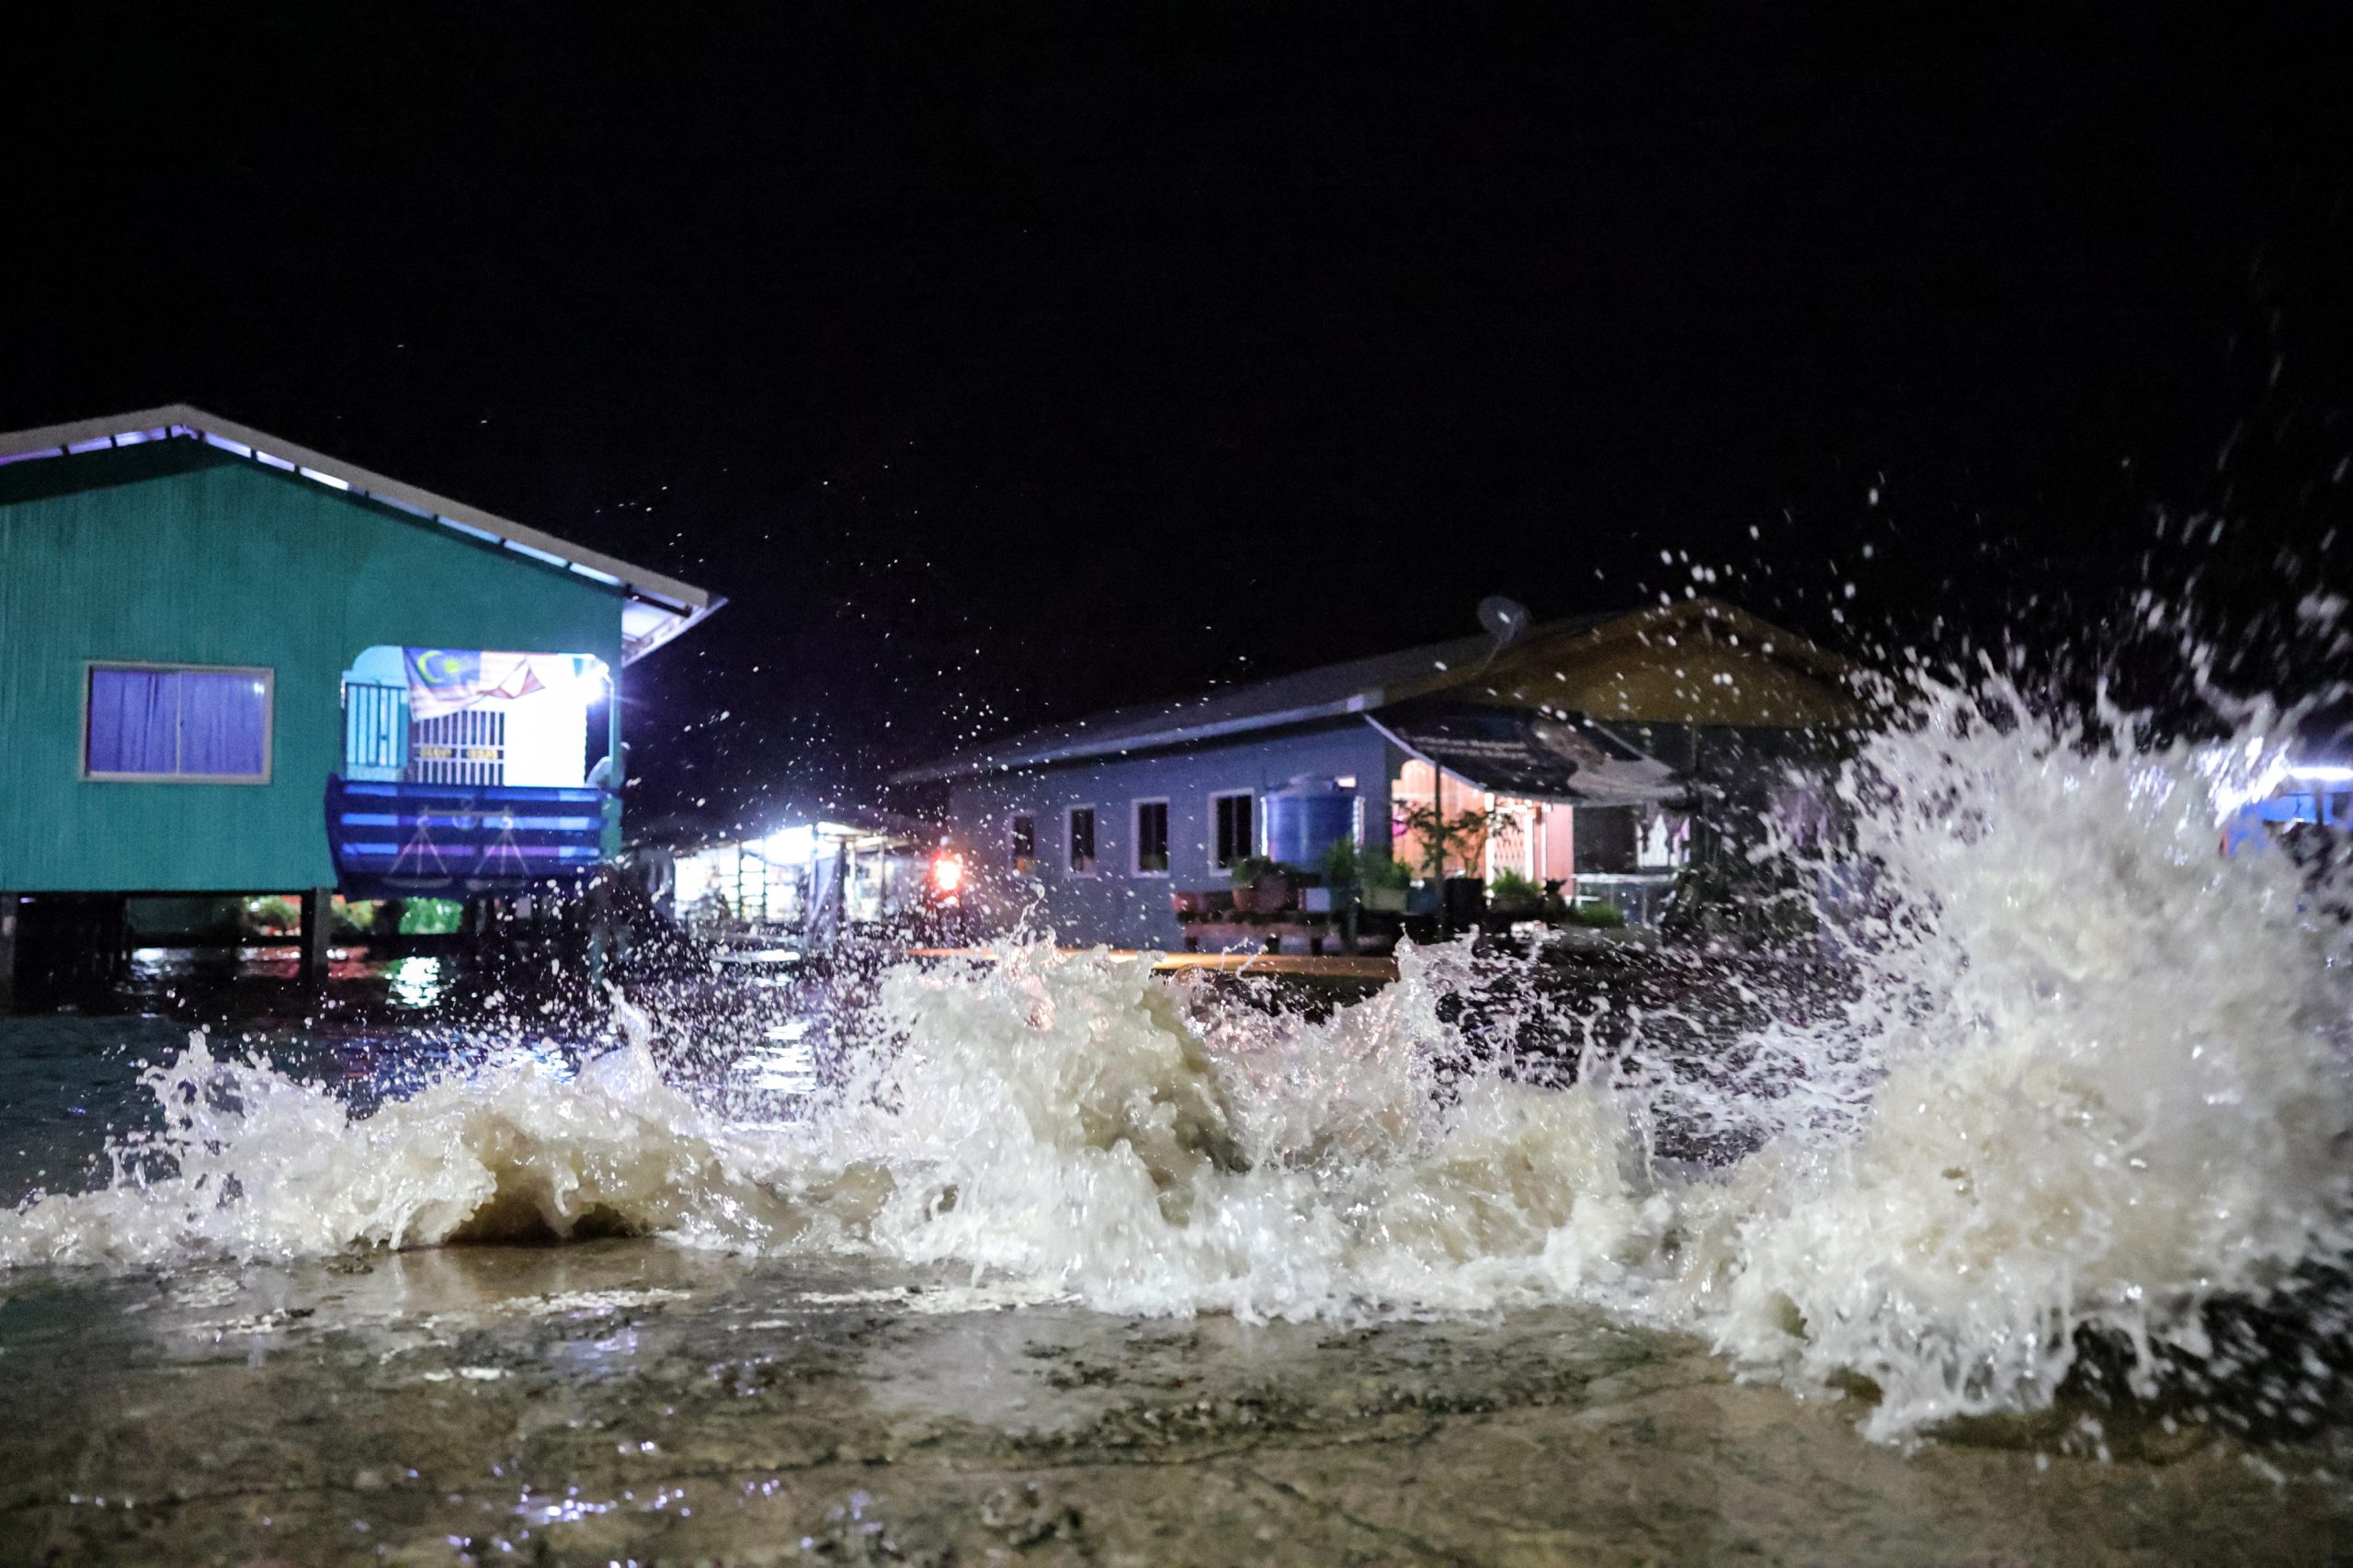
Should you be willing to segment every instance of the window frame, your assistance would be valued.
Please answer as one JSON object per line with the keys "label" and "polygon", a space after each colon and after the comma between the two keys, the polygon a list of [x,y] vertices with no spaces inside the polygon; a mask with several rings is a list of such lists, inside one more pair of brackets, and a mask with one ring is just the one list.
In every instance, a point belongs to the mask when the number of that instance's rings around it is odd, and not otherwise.
{"label": "window frame", "polygon": [[[1136,797],[1131,799],[1129,874],[1132,879],[1168,880],[1173,876],[1174,858],[1174,818],[1171,800],[1167,797]],[[1161,848],[1164,866],[1157,870],[1142,869],[1141,819],[1142,808],[1157,804],[1163,811]]]}
{"label": "window frame", "polygon": [[[83,661],[77,769],[80,781],[179,785],[268,786],[274,775],[275,709],[275,667],[220,665],[152,660],[101,659]],[[258,775],[233,775],[97,771],[90,767],[90,731],[93,676],[100,670],[119,670],[160,674],[189,674],[258,676],[263,683],[262,765]]]}
{"label": "window frame", "polygon": [[[1017,875],[1035,875],[1040,858],[1038,853],[1038,812],[1027,808],[1009,811],[1004,816],[1005,846],[1008,864]],[[1016,824],[1026,820],[1029,824],[1029,852],[1026,858],[1020,854]]]}
{"label": "window frame", "polygon": [[[1256,788],[1245,787],[1210,791],[1208,798],[1204,846],[1209,869],[1212,872],[1229,871],[1233,867],[1261,853],[1263,820],[1256,803],[1260,794]],[[1249,842],[1242,854],[1230,860],[1221,860],[1218,857],[1218,804],[1222,800],[1247,798],[1251,802]]]}
{"label": "window frame", "polygon": [[[1064,828],[1063,842],[1062,869],[1064,876],[1075,880],[1093,879],[1101,876],[1101,821],[1099,810],[1091,801],[1068,804],[1063,808]],[[1083,812],[1090,814],[1091,849],[1087,867],[1082,870],[1075,864],[1074,824],[1076,815]]]}

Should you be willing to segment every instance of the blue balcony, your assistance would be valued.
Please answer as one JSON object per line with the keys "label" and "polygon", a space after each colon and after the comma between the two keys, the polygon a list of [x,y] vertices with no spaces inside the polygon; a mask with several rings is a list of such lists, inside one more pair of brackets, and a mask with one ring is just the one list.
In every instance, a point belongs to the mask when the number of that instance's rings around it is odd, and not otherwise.
{"label": "blue balcony", "polygon": [[341,891],[347,898],[449,897],[520,892],[538,884],[582,876],[605,858],[617,814],[612,798],[600,789],[415,782],[330,776],[324,802],[328,837]]}

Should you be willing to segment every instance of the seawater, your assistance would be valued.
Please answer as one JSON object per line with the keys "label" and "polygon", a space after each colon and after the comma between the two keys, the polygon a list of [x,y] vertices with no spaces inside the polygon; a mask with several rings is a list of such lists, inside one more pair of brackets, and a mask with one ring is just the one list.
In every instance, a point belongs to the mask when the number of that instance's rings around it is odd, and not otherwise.
{"label": "seawater", "polygon": [[[620,1045],[577,1065],[559,1051],[511,1050],[464,1060],[375,1105],[261,1053],[198,1038],[141,1074],[156,1116],[113,1137],[89,1190],[39,1194],[0,1219],[0,1264],[11,1268],[291,1256],[535,1235],[657,1234],[688,1246],[931,1263],[1114,1312],[1360,1322],[1577,1301],[1704,1336],[1738,1369],[1809,1392],[1870,1386],[1867,1430],[1901,1439],[1949,1418],[2045,1408],[2093,1350],[2134,1398],[2208,1397],[2258,1381],[2266,1412],[2316,1410],[2332,1397],[2331,1342],[2353,1201],[2347,933],[2305,872],[2281,853],[2221,854],[2218,824],[2279,761],[2262,714],[2226,746],[2134,745],[2126,721],[2087,731],[2042,722],[2007,693],[1932,687],[1913,713],[1870,739],[1840,777],[1852,840],[1818,852],[1819,936],[1843,981],[1830,1001],[1778,1006],[1708,1051],[1643,1018],[1551,1017],[1541,1062],[1472,1023],[1498,977],[1463,946],[1406,951],[1397,984],[1325,1015],[1232,1006],[1120,956],[1013,940],[981,963],[892,967],[827,1029],[845,1069],[790,1117],[704,1080],[688,1020],[620,1005]],[[2265,1336],[2232,1329],[2231,1312],[2271,1313]]]}

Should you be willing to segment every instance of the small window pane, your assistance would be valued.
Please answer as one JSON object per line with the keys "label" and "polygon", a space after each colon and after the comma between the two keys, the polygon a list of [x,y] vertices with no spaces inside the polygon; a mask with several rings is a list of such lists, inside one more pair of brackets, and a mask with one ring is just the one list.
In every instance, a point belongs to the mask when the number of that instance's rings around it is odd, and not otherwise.
{"label": "small window pane", "polygon": [[257,778],[265,772],[267,712],[267,683],[261,676],[241,672],[188,672],[180,674],[181,751],[179,770],[182,774],[207,777]]}
{"label": "small window pane", "polygon": [[1136,809],[1136,869],[1143,873],[1162,873],[1168,869],[1168,808],[1165,801],[1138,802]]}
{"label": "small window pane", "polygon": [[1214,847],[1217,866],[1228,868],[1253,854],[1252,796],[1245,794],[1218,796],[1215,801]]}
{"label": "small window pane", "polygon": [[87,769],[94,774],[171,775],[177,771],[177,716],[180,676],[169,671],[100,668],[90,671]]}
{"label": "small window pane", "polygon": [[1012,817],[1010,827],[1011,855],[1017,865],[1026,869],[1036,855],[1036,826],[1034,818],[1025,815]]}
{"label": "small window pane", "polygon": [[1086,873],[1095,870],[1096,853],[1095,812],[1090,808],[1074,809],[1069,815],[1069,866],[1074,872]]}

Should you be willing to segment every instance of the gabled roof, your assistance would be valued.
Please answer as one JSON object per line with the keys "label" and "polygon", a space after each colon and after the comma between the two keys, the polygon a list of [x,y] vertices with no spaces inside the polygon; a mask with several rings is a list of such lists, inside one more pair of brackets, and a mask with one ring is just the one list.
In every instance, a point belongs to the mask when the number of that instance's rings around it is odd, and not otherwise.
{"label": "gabled roof", "polygon": [[[1063,724],[1018,733],[893,775],[898,783],[929,782],[1170,746],[1350,714],[1370,714],[1414,699],[1448,691],[1466,700],[1536,710],[1555,707],[1613,719],[1658,718],[1621,700],[1613,676],[1652,648],[1697,625],[1748,649],[1752,659],[1787,667],[1790,676],[1821,688],[1845,687],[1856,668],[1802,639],[1711,599],[1699,598],[1655,608],[1582,616],[1542,624],[1498,650],[1493,637],[1478,635],[1337,664],[1182,699],[1120,708]],[[1694,676],[1689,722],[1722,723],[1722,697],[1714,687],[1700,691]],[[1812,722],[1782,693],[1783,714],[1768,710],[1746,722],[1772,724]],[[1678,686],[1680,670],[1665,678]]]}
{"label": "gabled roof", "polygon": [[999,739],[893,776],[901,782],[928,781],[1192,742],[1378,709],[1401,688],[1416,686],[1430,675],[1476,664],[1492,646],[1492,638],[1480,635],[1345,662],[1183,698],[1120,708],[1059,725],[1042,727]]}
{"label": "gabled roof", "polygon": [[621,591],[624,662],[634,662],[704,619],[726,602],[710,592],[179,403],[160,407],[0,435],[0,465],[175,439],[188,439],[372,501]]}

